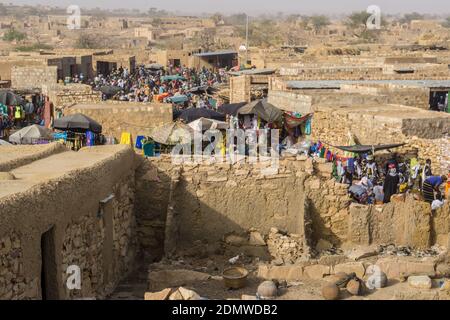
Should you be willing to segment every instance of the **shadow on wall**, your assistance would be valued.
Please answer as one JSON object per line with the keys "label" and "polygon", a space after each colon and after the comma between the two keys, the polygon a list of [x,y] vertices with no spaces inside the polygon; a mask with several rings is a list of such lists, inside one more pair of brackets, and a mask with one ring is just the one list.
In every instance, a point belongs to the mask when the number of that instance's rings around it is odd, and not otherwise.
{"label": "shadow on wall", "polygon": [[236,170],[225,169],[221,171],[216,167],[175,167],[169,162],[156,165],[146,160],[137,171],[136,217],[142,257],[147,262],[157,261],[167,254],[182,253],[203,255],[217,252],[225,237],[230,234],[241,235],[247,234],[250,228],[254,228],[264,234],[268,234],[272,226],[288,232],[304,235],[304,176],[299,177],[293,174],[279,176],[278,178],[262,179],[255,176],[237,175]]}

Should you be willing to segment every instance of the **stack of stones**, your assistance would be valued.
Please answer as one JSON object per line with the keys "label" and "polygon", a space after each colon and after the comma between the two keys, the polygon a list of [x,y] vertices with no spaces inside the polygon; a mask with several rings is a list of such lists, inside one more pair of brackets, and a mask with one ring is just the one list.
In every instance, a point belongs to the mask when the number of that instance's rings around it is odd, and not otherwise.
{"label": "stack of stones", "polygon": [[297,259],[301,257],[303,253],[303,241],[301,236],[293,234],[289,235],[281,232],[275,228],[271,228],[267,241],[268,247],[269,252],[274,259],[284,263],[295,263]]}

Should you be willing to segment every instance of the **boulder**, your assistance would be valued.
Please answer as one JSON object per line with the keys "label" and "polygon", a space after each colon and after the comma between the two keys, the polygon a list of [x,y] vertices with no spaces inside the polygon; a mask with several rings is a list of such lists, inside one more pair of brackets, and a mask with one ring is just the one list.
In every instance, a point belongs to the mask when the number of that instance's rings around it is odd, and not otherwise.
{"label": "boulder", "polygon": [[305,275],[311,279],[322,279],[326,276],[331,274],[331,268],[330,266],[318,265],[312,265],[310,266],[305,266],[304,271]]}
{"label": "boulder", "polygon": [[408,277],[408,283],[411,287],[421,289],[431,289],[432,287],[432,281],[430,277],[426,276],[412,276]]}
{"label": "boulder", "polygon": [[265,246],[266,244],[265,240],[264,239],[260,233],[256,231],[252,231],[250,232],[249,245],[258,246]]}
{"label": "boulder", "polygon": [[170,294],[169,300],[201,300],[201,297],[194,291],[186,289],[187,288],[179,287],[171,296]]}
{"label": "boulder", "polygon": [[347,253],[347,257],[352,260],[357,261],[361,259],[377,255],[378,253],[378,249],[374,247],[364,247],[360,247],[354,248],[350,251]]}
{"label": "boulder", "polygon": [[258,277],[263,279],[272,280],[283,280],[292,281],[299,280],[303,278],[303,267],[298,265],[284,266],[274,266],[260,265],[258,268]]}
{"label": "boulder", "polygon": [[144,298],[144,300],[156,300],[158,301],[167,300],[170,295],[172,290],[171,291],[170,287],[159,292],[151,293],[153,292],[146,292]]}

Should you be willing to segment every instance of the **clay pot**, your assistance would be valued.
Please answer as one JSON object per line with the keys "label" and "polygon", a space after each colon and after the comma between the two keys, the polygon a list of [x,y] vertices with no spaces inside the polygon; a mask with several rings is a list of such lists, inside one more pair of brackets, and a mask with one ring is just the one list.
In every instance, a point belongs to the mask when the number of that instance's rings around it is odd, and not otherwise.
{"label": "clay pot", "polygon": [[353,279],[349,281],[346,288],[349,293],[356,296],[362,295],[363,289],[362,282],[358,279]]}
{"label": "clay pot", "polygon": [[327,300],[339,300],[340,290],[336,284],[326,284],[322,289],[322,296]]}
{"label": "clay pot", "polygon": [[277,297],[278,293],[278,289],[274,282],[272,281],[266,281],[262,283],[258,286],[257,293],[262,299],[271,299]]}

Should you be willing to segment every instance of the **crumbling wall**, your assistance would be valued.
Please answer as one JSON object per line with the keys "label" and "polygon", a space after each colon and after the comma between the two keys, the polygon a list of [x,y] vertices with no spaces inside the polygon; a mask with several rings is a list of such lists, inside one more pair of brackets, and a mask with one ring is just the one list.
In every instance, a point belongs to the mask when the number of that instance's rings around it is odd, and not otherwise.
{"label": "crumbling wall", "polygon": [[[168,233],[178,235],[172,241],[179,250],[189,249],[195,241],[199,241],[205,244],[212,244],[223,241],[225,236],[231,234],[241,235],[254,228],[264,234],[268,233],[271,227],[275,227],[304,236],[304,181],[306,177],[304,161],[285,160],[277,174],[273,175],[264,175],[261,170],[267,167],[267,163],[232,165],[228,164],[202,165],[188,165],[178,166],[172,165],[169,158],[162,157],[146,163],[138,177],[137,185],[144,190],[139,190],[137,209],[138,225],[149,234],[161,234],[161,226],[172,202],[175,219],[168,226],[165,222],[164,228],[176,231]],[[168,199],[167,194],[163,195],[170,187],[170,180],[175,178],[175,171],[179,171],[179,181],[172,192],[172,198]],[[156,222],[153,226],[147,222],[152,216]],[[162,205],[155,204],[162,200]]]}
{"label": "crumbling wall", "polygon": [[[248,238],[256,230],[272,248],[282,248],[286,254],[280,258],[295,261],[296,254],[302,254],[307,247],[339,247],[346,244],[393,244],[424,248],[447,241],[448,237],[450,211],[448,206],[432,216],[430,204],[411,199],[380,206],[365,206],[352,204],[347,194],[347,185],[337,183],[331,178],[332,164],[301,157],[290,157],[280,160],[280,167],[275,175],[264,175],[261,170],[265,168],[265,163],[249,164],[216,164],[178,165],[172,164],[168,156],[144,161],[137,178],[138,191],[137,215],[140,235],[145,235],[141,240],[144,253],[151,255],[156,252],[161,256],[166,253],[163,247],[178,251],[190,250],[195,245],[206,247],[219,243],[233,243],[244,246],[248,243]],[[285,239],[284,232],[294,235],[295,239]],[[282,232],[271,232],[271,228],[276,228]]]}
{"label": "crumbling wall", "polygon": [[76,104],[91,103],[95,103],[100,102],[102,97],[100,92],[94,92],[89,85],[76,84],[72,84],[64,85],[57,84],[50,86],[43,86],[43,94],[47,95],[52,103],[54,107],[61,107]]}
{"label": "crumbling wall", "polygon": [[430,205],[424,202],[415,201],[412,197],[407,197],[405,201],[398,202],[396,201],[386,205],[380,206],[366,206],[355,204],[350,205],[349,237],[349,241],[354,244],[368,245],[373,244],[387,244],[394,243],[398,245],[409,246],[417,248],[429,248],[432,243],[431,233],[432,231],[432,214]]}

